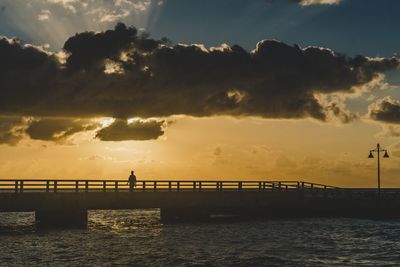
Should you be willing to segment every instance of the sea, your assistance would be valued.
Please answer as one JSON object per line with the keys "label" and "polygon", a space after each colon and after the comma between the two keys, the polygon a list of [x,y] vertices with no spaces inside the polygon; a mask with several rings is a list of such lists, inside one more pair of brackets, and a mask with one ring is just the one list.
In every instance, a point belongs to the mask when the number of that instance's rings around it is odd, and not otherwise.
{"label": "sea", "polygon": [[147,210],[89,211],[89,228],[72,230],[52,229],[37,229],[34,223],[34,213],[0,213],[0,266],[400,266],[400,220],[372,220],[336,218],[282,219],[251,221],[220,220],[212,222],[165,224],[159,221],[159,209]]}

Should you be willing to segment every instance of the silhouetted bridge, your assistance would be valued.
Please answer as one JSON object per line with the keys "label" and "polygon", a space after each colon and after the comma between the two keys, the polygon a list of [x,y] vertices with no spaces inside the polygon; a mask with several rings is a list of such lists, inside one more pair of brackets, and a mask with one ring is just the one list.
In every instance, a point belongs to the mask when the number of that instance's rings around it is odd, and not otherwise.
{"label": "silhouetted bridge", "polygon": [[379,198],[375,189],[347,189],[313,183],[294,181],[187,181],[183,180],[175,181],[151,180],[137,181],[135,189],[130,188],[126,181],[116,180],[0,180],[0,212],[35,212],[37,224],[47,226],[85,226],[87,222],[87,210],[160,208],[161,220],[167,221],[180,220],[201,220],[220,215],[257,218],[261,217],[272,218],[322,216],[366,217],[400,217],[400,189],[382,189]]}

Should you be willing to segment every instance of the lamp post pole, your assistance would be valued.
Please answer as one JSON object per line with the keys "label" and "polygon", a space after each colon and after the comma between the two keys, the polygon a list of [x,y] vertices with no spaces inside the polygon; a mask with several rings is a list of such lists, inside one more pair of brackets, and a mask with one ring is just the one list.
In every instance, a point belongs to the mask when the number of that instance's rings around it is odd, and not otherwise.
{"label": "lamp post pole", "polygon": [[380,146],[378,142],[377,146],[377,150],[376,148],[377,154],[377,160],[378,168],[377,166],[378,172],[378,195],[380,195]]}
{"label": "lamp post pole", "polygon": [[377,154],[377,165],[378,183],[378,196],[380,196],[381,189],[380,180],[380,152],[384,152],[384,158],[389,158],[389,156],[387,150],[381,148],[379,143],[378,142],[376,149],[370,150],[370,154],[369,154],[368,158],[374,158],[373,153],[374,152],[378,153]]}

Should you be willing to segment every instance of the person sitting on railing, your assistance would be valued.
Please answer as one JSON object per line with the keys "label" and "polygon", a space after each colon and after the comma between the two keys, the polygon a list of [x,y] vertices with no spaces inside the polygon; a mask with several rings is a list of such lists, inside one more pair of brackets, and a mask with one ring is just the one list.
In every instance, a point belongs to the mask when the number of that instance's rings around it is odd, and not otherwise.
{"label": "person sitting on railing", "polygon": [[134,175],[134,171],[132,170],[130,175],[128,179],[129,186],[131,191],[132,191],[136,184],[136,176]]}

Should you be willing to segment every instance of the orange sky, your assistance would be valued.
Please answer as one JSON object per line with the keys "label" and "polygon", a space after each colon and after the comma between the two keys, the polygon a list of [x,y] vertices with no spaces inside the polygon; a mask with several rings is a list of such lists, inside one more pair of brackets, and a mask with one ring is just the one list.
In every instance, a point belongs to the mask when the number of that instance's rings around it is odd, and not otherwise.
{"label": "orange sky", "polygon": [[176,117],[174,123],[166,129],[166,135],[157,140],[141,141],[107,142],[92,139],[90,135],[77,134],[65,145],[42,141],[24,140],[17,146],[0,145],[0,172],[2,178],[43,178],[50,179],[57,178],[80,179],[125,179],[129,173],[130,169],[134,169],[139,179],[231,179],[302,180],[341,186],[376,186],[376,160],[367,159],[369,150],[379,142],[391,152],[391,158],[382,160],[382,186],[400,186],[400,181],[397,177],[399,160],[395,151],[400,149],[396,139],[384,137],[380,126],[366,122],[358,122],[346,125],[324,124],[309,120],[268,120],[255,118],[237,119],[226,117],[220,117],[199,119],[186,117]]}

